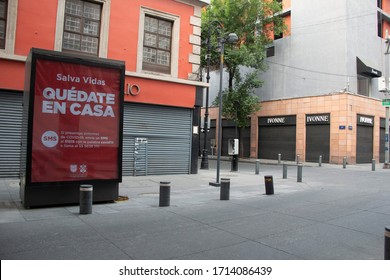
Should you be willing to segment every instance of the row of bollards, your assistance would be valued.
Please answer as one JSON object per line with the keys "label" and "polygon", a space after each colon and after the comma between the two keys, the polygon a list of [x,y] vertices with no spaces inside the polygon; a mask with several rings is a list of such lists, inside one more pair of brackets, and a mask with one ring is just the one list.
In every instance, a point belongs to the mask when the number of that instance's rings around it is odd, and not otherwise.
{"label": "row of bollards", "polygon": [[[302,182],[303,166],[303,165],[304,164],[300,163],[298,164],[297,165],[297,182]],[[287,179],[288,167],[289,166],[285,163],[283,163],[283,179]],[[259,160],[256,160],[255,173],[257,175],[259,174],[260,166]]]}
{"label": "row of bollards", "polygon": [[[348,163],[347,158],[348,157],[344,156],[342,165],[344,169],[346,168]],[[374,159],[372,159],[372,166],[371,170],[374,171],[376,170],[376,160]],[[320,167],[322,166],[322,162],[323,158],[321,154],[318,159],[318,166]],[[256,160],[256,174],[260,174],[258,173],[259,167],[259,160]],[[300,155],[297,155],[296,157],[296,161],[297,165],[301,163],[300,160]],[[282,156],[279,152],[278,157],[278,165],[282,164],[281,163],[281,156]]]}
{"label": "row of bollards", "polygon": [[[321,167],[322,165],[322,155],[320,155],[318,161],[318,166]],[[278,157],[278,164],[279,166],[282,162],[281,157],[282,159],[282,156],[279,152]],[[296,158],[296,163],[299,164],[301,163],[300,159],[300,155],[297,155]],[[258,161],[257,159],[256,163]],[[257,172],[256,174],[258,174]]]}
{"label": "row of bollards", "polygon": [[[372,159],[371,164],[371,170],[374,171],[376,170],[376,160],[374,159]],[[345,169],[348,163],[347,161],[347,157],[343,157],[343,168]]]}
{"label": "row of bollards", "polygon": [[[170,206],[170,191],[171,189],[170,182],[160,182],[159,204],[160,207],[165,207]],[[228,178],[221,178],[220,189],[220,200],[230,200],[230,179]],[[265,187],[266,195],[273,195],[274,193],[273,176],[269,175],[265,176],[264,175]]]}

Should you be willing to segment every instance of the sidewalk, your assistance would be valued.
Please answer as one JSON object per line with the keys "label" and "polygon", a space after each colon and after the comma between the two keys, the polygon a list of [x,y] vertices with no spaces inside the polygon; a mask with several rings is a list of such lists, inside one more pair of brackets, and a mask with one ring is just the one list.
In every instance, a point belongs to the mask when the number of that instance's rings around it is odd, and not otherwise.
{"label": "sidewalk", "polygon": [[[210,170],[199,170],[199,174],[137,177],[124,177],[120,189],[120,196],[127,196],[128,200],[93,205],[93,213],[89,215],[79,215],[79,206],[55,207],[36,209],[23,209],[20,205],[18,179],[0,179],[0,256],[1,260],[14,259],[133,259],[137,260],[152,259],[241,259],[298,260],[313,259],[356,260],[383,259],[384,249],[384,228],[390,225],[390,170],[382,170],[378,163],[376,172],[371,171],[371,165],[359,165],[349,166],[345,169],[338,165],[304,165],[302,184],[296,181],[297,172],[295,166],[289,166],[287,179],[282,179],[282,166],[275,164],[261,164],[259,176],[254,174],[254,163],[240,163],[238,172],[230,172],[230,162],[222,162],[221,178],[231,178],[230,201],[219,201],[220,189],[208,185],[215,180],[215,162],[210,160]],[[159,207],[159,181],[170,181],[172,186],[170,207]],[[264,175],[273,175],[275,195],[265,196]]]}

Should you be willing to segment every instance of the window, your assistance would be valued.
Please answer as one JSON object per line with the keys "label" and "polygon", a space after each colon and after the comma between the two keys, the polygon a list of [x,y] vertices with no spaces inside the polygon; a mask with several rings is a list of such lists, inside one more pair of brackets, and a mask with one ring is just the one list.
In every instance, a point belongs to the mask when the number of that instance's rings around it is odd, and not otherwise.
{"label": "window", "polygon": [[266,57],[269,58],[267,57],[271,57],[275,56],[275,47],[273,46],[269,47],[267,47],[266,50]]}
{"label": "window", "polygon": [[7,13],[8,1],[6,0],[0,0],[0,49],[5,49],[6,28],[7,18]]}
{"label": "window", "polygon": [[101,5],[93,2],[77,0],[66,0],[65,11],[64,27],[62,48],[64,51],[79,52],[85,53],[98,56],[99,51],[100,30],[101,22]]}
{"label": "window", "polygon": [[360,75],[358,75],[358,94],[361,95],[370,97],[371,95],[371,78]]}
{"label": "window", "polygon": [[137,59],[136,72],[148,75],[154,75],[156,74],[178,78],[179,62],[180,28],[180,16],[144,7],[141,7],[140,12],[138,35]]}
{"label": "window", "polygon": [[146,15],[145,16],[144,30],[143,53],[143,61],[142,66],[143,70],[148,70],[152,71],[165,73],[169,74],[171,66],[171,54],[172,34],[172,30],[173,22],[163,19]]}

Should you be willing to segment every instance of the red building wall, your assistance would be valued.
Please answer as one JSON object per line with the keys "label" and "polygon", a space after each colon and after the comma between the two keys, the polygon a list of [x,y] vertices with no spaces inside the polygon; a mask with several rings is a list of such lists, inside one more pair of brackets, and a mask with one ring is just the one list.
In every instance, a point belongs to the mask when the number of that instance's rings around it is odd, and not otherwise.
{"label": "red building wall", "polygon": [[[195,84],[188,81],[189,74],[193,72],[193,65],[189,60],[189,55],[193,53],[193,46],[190,41],[194,26],[190,24],[195,12],[195,6],[177,1],[171,0],[111,0],[109,26],[107,58],[125,61],[127,74],[126,83],[137,84],[141,89],[139,96],[126,95],[126,101],[185,107],[193,107],[195,98]],[[55,42],[58,6],[58,0],[41,0],[37,1],[25,0],[18,0],[14,50],[14,53],[4,56],[0,56],[0,89],[24,90],[24,60],[32,47],[51,50],[55,50]],[[147,79],[135,75],[137,62],[138,49],[138,37],[141,7],[145,7],[153,10],[160,11],[180,17],[180,33],[177,77],[152,76],[148,75]]]}

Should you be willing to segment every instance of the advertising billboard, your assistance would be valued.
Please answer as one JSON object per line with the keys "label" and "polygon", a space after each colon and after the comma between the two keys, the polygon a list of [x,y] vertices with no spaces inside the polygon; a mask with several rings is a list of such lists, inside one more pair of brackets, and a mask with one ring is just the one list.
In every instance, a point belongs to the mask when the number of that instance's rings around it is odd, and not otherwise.
{"label": "advertising billboard", "polygon": [[70,63],[37,59],[36,64],[36,75],[34,95],[34,108],[32,150],[32,159],[31,182],[49,182],[100,179],[118,179],[118,168],[119,126],[120,82],[117,69],[104,68]]}
{"label": "advertising billboard", "polygon": [[[22,139],[22,147],[25,147],[25,157],[22,161],[21,175],[22,199],[28,201],[29,193],[33,197],[38,197],[40,192],[50,196],[38,200],[51,204],[58,197],[68,197],[65,201],[58,199],[60,203],[77,202],[76,190],[81,183],[94,182],[100,200],[111,199],[116,191],[109,190],[113,185],[116,190],[122,176],[122,135],[123,115],[124,63],[116,61],[86,57],[80,57],[49,51],[33,49],[28,58],[26,69],[25,102],[28,106],[24,111],[25,118],[28,122],[28,127],[21,133],[25,135],[25,144]],[[104,193],[112,193],[108,197]]]}

